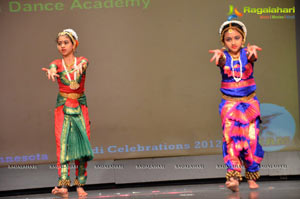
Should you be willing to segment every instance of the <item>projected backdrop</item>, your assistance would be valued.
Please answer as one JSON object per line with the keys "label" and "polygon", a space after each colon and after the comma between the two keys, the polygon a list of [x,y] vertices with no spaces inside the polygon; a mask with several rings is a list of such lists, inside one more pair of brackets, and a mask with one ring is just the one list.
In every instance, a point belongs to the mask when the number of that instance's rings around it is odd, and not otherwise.
{"label": "projected backdrop", "polygon": [[91,121],[91,141],[96,160],[191,155],[217,154],[221,152],[222,140],[221,122],[218,113],[218,107],[221,97],[219,90],[221,78],[217,67],[209,61],[211,55],[208,50],[222,47],[218,35],[218,28],[226,19],[234,14],[248,27],[248,42],[262,47],[263,51],[259,53],[259,58],[255,65],[255,77],[258,88],[257,95],[262,103],[262,120],[261,142],[266,151],[287,150],[299,150],[300,143],[296,53],[295,14],[294,1],[261,1],[171,0],[11,0],[1,0],[0,4],[1,46],[1,108],[0,161],[1,165],[15,163],[22,164],[55,162],[54,113],[58,84],[48,81],[41,69],[60,56],[57,52],[55,40],[57,33],[66,28],[73,28],[79,36],[79,46],[77,54],[87,57],[90,62],[87,75],[86,92]]}

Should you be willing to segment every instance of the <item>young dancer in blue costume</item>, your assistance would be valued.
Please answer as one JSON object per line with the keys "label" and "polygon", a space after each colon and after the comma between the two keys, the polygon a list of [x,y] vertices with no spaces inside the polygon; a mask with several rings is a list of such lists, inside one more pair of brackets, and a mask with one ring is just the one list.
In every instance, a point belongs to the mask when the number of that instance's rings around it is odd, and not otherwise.
{"label": "young dancer in blue costume", "polygon": [[259,143],[260,106],[260,104],[255,92],[256,86],[254,79],[253,72],[254,63],[257,59],[257,51],[262,50],[258,46],[248,44],[246,48],[242,46],[246,43],[247,30],[244,24],[239,21],[226,21],[221,26],[219,30],[220,37],[225,49],[218,49],[208,51],[214,54],[210,61],[215,60],[216,64],[220,68],[222,79],[221,87],[222,99],[218,109],[222,120],[223,138],[223,155],[224,161],[227,167],[226,184],[227,188],[235,192],[239,191],[239,184],[242,180],[241,171],[243,165],[247,171],[245,176],[249,184],[249,188],[254,189],[259,187],[256,181],[260,176],[259,171],[261,162],[265,153]]}

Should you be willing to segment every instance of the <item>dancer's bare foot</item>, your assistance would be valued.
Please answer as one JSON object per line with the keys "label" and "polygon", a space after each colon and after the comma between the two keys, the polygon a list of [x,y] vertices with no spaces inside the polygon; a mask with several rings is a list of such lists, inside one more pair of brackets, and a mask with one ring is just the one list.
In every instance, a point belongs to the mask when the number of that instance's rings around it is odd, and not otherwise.
{"label": "dancer's bare foot", "polygon": [[230,178],[225,184],[227,188],[234,192],[238,192],[239,190],[239,181],[233,178]]}
{"label": "dancer's bare foot", "polygon": [[248,180],[249,188],[251,189],[255,189],[259,188],[259,185],[253,180]]}
{"label": "dancer's bare foot", "polygon": [[85,192],[83,188],[84,187],[77,187],[77,192],[79,197],[85,197],[89,194]]}
{"label": "dancer's bare foot", "polygon": [[64,198],[68,198],[68,189],[66,188],[62,188],[54,187],[56,188],[52,189],[52,194],[53,194],[60,197]]}

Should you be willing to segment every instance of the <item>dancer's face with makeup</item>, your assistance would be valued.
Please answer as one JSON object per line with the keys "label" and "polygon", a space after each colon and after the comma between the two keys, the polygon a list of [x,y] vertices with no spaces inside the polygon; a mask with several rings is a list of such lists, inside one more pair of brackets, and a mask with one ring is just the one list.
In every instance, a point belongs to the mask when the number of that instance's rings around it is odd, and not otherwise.
{"label": "dancer's face with makeup", "polygon": [[74,45],[71,41],[71,39],[66,35],[62,35],[57,38],[57,48],[60,53],[65,57],[73,53],[74,48],[73,44]]}
{"label": "dancer's face with makeup", "polygon": [[224,37],[224,42],[225,46],[228,50],[230,52],[234,54],[238,54],[243,44],[243,37],[241,33],[234,29],[229,29],[229,30],[225,32]]}

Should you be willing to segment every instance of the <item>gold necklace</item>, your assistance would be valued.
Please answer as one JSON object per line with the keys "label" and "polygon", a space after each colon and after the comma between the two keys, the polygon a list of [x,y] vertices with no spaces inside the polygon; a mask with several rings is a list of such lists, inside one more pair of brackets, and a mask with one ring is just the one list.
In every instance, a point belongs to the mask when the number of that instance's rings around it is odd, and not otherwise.
{"label": "gold necklace", "polygon": [[74,65],[74,61],[70,64],[66,64],[67,68],[69,68]]}
{"label": "gold necklace", "polygon": [[74,59],[73,62],[70,64],[66,64],[66,61],[65,64],[68,69],[72,66],[74,65]]}
{"label": "gold necklace", "polygon": [[229,53],[233,59],[239,59],[240,55],[241,54],[235,55],[231,55],[233,54]]}

